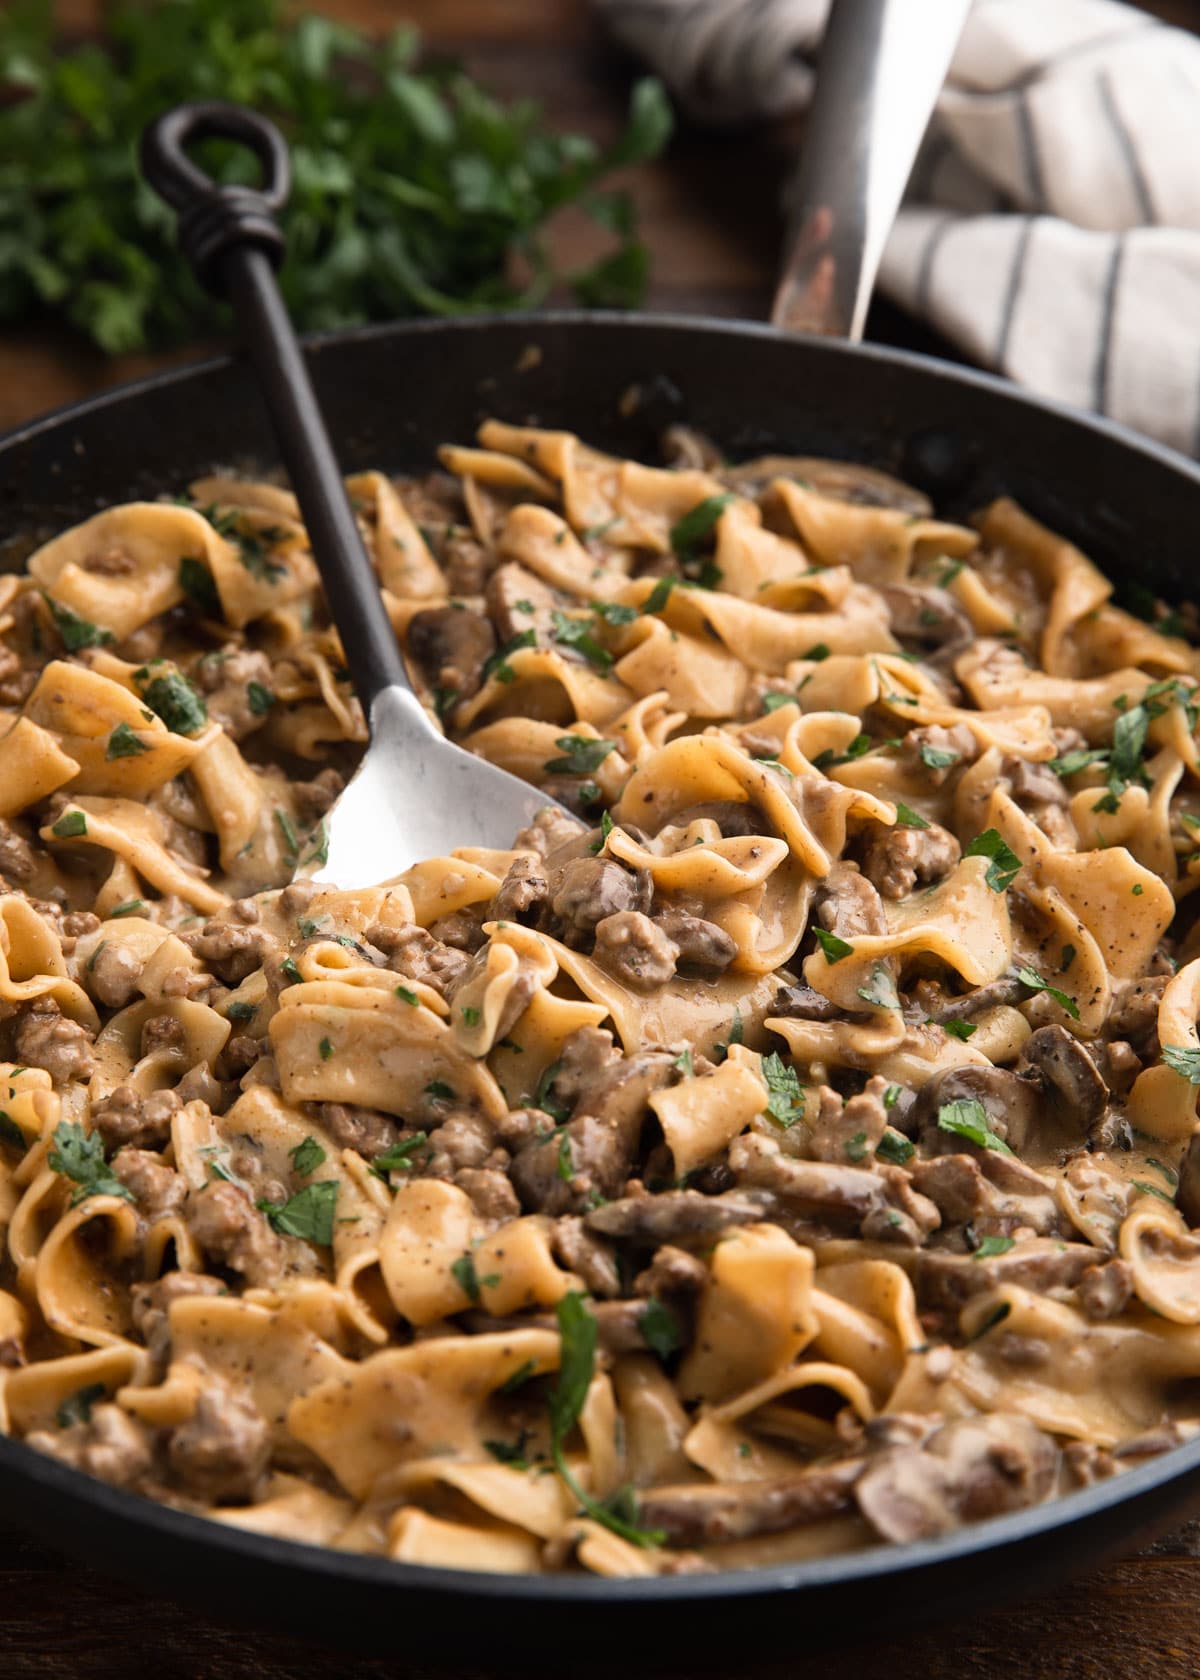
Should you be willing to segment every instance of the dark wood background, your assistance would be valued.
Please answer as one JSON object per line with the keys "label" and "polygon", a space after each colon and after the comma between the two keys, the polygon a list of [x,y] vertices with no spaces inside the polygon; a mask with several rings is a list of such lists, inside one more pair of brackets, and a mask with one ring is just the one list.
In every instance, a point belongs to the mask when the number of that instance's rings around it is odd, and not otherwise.
{"label": "dark wood background", "polygon": [[[1067,1589],[1033,1596],[982,1617],[898,1641],[857,1642],[839,1654],[804,1655],[802,1622],[787,1663],[754,1664],[752,1628],[738,1675],[771,1680],[1068,1680],[1193,1680],[1200,1674],[1200,1528],[1199,1523],[1167,1539],[1152,1552],[1089,1576]],[[23,1538],[16,1512],[0,1523],[0,1680],[107,1680],[153,1674],[157,1680],[331,1680],[428,1675],[404,1660],[404,1626],[396,1628],[395,1657],[364,1659],[283,1636],[235,1628],[169,1600],[151,1597],[63,1559]],[[795,123],[733,136],[683,129],[664,160],[639,172],[633,184],[654,263],[650,308],[763,318],[768,308],[779,239],[777,204],[781,178],[799,143]],[[539,97],[553,122],[605,138],[619,121],[633,66],[603,39],[582,0],[326,0],[322,9],[367,28],[384,30],[406,16],[422,27],[431,46],[452,52],[498,93]],[[161,365],[145,357],[106,362],[61,334],[26,329],[0,334],[0,431],[58,404]],[[97,27],[99,0],[70,0],[57,8],[65,30],[84,33]],[[1145,8],[1186,27],[1200,28],[1200,0],[1158,0]],[[880,309],[871,323],[875,334],[915,345],[922,337],[909,322]],[[579,262],[591,251],[594,233],[569,218],[560,231],[564,254]],[[562,1652],[559,1672],[580,1667],[581,1652]],[[456,1680],[483,1680],[483,1669],[449,1669]],[[656,1674],[673,1680],[670,1667],[658,1664]]]}

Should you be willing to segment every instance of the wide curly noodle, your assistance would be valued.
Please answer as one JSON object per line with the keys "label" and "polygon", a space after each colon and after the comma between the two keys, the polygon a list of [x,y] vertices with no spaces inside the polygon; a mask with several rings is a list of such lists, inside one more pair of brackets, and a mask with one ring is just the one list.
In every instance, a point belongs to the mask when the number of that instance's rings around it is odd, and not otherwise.
{"label": "wide curly noodle", "polygon": [[454,738],[559,799],[507,852],[465,847],[369,890],[343,892],[303,878],[324,850],[322,818],[366,738],[293,496],[276,486],[210,476],[179,500],[116,506],[46,544],[0,586],[0,1044],[1,1398],[9,1432],[94,1475],[247,1529],[434,1565],[630,1574],[741,1566],[932,1534],[1110,1475],[1194,1431],[1200,1366],[1200,947],[1189,896],[1200,873],[1196,654],[1176,613],[1134,618],[1085,556],[1004,500],[965,526],[940,521],[919,493],[865,467],[779,457],[728,466],[704,438],[676,430],[665,470],[596,453],[572,435],[489,422],[422,482],[362,473],[348,483],[389,612],[423,693]]}

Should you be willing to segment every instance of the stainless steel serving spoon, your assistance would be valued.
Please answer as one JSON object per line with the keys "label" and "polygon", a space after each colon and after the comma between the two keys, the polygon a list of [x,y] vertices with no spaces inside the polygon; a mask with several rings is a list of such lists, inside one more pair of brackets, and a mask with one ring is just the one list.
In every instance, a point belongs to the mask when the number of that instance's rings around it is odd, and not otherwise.
{"label": "stainless steel serving spoon", "polygon": [[[314,878],[348,888],[378,884],[418,861],[464,846],[508,848],[516,832],[551,802],[544,793],[449,741],[428,715],[414,691],[362,540],[297,339],[274,276],[285,247],[275,216],[289,196],[290,168],[286,143],[271,122],[244,107],[204,101],[175,108],[156,120],[142,136],[141,163],[146,180],[177,212],[180,244],[204,286],[229,299],[253,363],[369,729],[370,743],[358,770],[326,817],[324,860]],[[241,142],[255,153],[264,171],[258,189],[217,185],[187,155],[187,147],[209,136]]]}

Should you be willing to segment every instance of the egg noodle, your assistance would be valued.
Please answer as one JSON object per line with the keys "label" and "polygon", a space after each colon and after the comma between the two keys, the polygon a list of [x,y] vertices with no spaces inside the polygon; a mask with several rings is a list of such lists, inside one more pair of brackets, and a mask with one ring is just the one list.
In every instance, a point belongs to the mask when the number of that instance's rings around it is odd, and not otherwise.
{"label": "egg noodle", "polygon": [[1134,617],[1087,557],[1003,499],[960,526],[880,471],[777,456],[731,466],[699,435],[675,428],[664,468],[599,454],[570,434],[488,422],[426,479],[353,476],[347,485],[414,681],[451,736],[557,800],[504,851],[466,847],[360,891],[306,879],[325,852],[323,817],[367,739],[293,496],[272,484],[209,476],[179,499],[116,505],[46,543],[0,585],[0,1420],[14,1437],[108,1481],[244,1529],[422,1564],[498,1571],[645,1574],[739,1567],[936,1534],[1113,1475],[1193,1433],[1200,1394],[1200,941],[1191,910],[1200,867],[1199,655],[1161,603]]}

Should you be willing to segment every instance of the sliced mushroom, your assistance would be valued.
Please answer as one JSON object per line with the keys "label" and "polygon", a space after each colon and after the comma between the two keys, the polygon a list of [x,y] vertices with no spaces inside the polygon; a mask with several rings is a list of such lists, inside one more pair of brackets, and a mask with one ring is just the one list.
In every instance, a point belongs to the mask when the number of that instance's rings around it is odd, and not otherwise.
{"label": "sliced mushroom", "polygon": [[688,1189],[614,1200],[588,1213],[585,1222],[589,1229],[610,1237],[654,1248],[665,1242],[685,1248],[698,1244],[706,1245],[723,1232],[739,1226],[758,1223],[769,1217],[770,1199],[750,1193],[731,1192],[710,1196]]}
{"label": "sliced mushroom", "polygon": [[1082,1138],[1104,1112],[1109,1098],[1108,1088],[1084,1045],[1062,1026],[1055,1024],[1037,1029],[1026,1042],[1016,1066],[1018,1074],[1031,1071],[1039,1077],[1054,1106],[1055,1114],[1076,1138]]}
{"label": "sliced mushroom", "polygon": [[851,1508],[854,1486],[865,1464],[860,1457],[764,1481],[657,1487],[641,1495],[638,1521],[645,1527],[663,1530],[669,1543],[677,1546],[702,1545],[744,1539],[831,1517]]}

